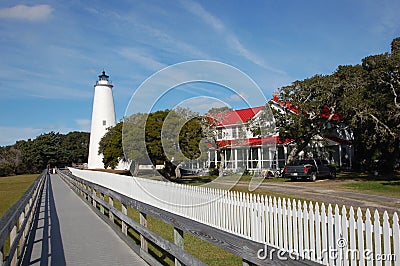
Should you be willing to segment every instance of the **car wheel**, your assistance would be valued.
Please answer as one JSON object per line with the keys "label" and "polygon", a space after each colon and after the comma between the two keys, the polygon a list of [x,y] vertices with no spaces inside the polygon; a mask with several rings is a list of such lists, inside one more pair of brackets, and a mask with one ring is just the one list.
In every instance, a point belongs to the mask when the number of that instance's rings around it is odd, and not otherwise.
{"label": "car wheel", "polygon": [[315,180],[316,182],[317,177],[316,173],[312,173],[310,177],[310,181],[314,182]]}
{"label": "car wheel", "polygon": [[330,179],[335,179],[336,177],[336,172],[335,171],[331,171],[329,175]]}

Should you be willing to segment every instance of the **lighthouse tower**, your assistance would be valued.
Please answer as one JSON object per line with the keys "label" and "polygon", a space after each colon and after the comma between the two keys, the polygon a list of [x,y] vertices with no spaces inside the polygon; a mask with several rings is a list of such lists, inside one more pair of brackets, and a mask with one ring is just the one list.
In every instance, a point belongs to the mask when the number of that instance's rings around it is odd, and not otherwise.
{"label": "lighthouse tower", "polygon": [[95,169],[104,168],[104,165],[102,161],[103,155],[98,153],[99,147],[99,143],[101,139],[105,134],[107,132],[107,128],[111,126],[115,126],[116,122],[114,106],[113,94],[112,90],[113,86],[109,80],[108,81],[109,76],[105,74],[104,70],[100,76],[99,74],[99,79],[94,86],[94,95],[92,115],[90,140],[88,162],[88,169]]}

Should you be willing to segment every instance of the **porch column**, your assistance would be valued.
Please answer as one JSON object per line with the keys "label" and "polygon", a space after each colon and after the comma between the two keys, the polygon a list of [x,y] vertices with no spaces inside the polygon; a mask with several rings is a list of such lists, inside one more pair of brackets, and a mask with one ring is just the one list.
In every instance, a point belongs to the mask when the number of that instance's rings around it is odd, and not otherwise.
{"label": "porch column", "polygon": [[342,167],[342,148],[340,144],[338,145],[339,151],[339,166]]}
{"label": "porch column", "polygon": [[236,170],[238,168],[237,155],[237,150],[235,147],[234,152],[234,169]]}
{"label": "porch column", "polygon": [[[227,169],[226,165],[227,167],[227,158],[228,160],[227,156],[227,152],[226,151],[228,150],[224,149],[224,162],[223,169]],[[222,161],[221,162],[222,164]]]}
{"label": "porch column", "polygon": [[246,157],[245,161],[246,165],[246,167],[249,171],[250,166],[249,168],[249,151],[250,147],[249,146],[246,150]]}
{"label": "porch column", "polygon": [[284,160],[285,160],[284,164],[286,164],[287,160],[288,146],[284,145],[283,144],[284,154]]}
{"label": "porch column", "polygon": [[[272,149],[269,149],[269,159],[270,163],[269,167],[272,169],[274,169],[273,165],[274,167],[274,163],[276,165],[276,158],[274,158],[275,156],[276,150]],[[276,168],[278,167],[275,167],[275,169]]]}

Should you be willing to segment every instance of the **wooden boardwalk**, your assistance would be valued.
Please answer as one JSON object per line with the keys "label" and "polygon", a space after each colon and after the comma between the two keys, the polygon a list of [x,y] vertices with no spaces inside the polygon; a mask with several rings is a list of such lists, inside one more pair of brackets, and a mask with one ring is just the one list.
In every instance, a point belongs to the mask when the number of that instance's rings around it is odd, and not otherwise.
{"label": "wooden boardwalk", "polygon": [[41,200],[40,209],[34,219],[33,228],[30,233],[26,250],[22,261],[22,265],[130,265],[148,265],[139,256],[128,247],[102,219],[95,214],[87,204],[74,193],[58,175],[52,175],[47,179]]}

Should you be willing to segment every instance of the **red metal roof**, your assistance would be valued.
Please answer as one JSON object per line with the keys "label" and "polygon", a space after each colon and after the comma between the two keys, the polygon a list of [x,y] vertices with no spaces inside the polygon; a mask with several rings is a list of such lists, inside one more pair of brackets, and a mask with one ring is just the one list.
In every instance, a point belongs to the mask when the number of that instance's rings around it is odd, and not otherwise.
{"label": "red metal roof", "polygon": [[[340,121],[342,118],[339,114],[335,113],[332,116],[331,114],[329,106],[325,105],[324,105],[321,111],[321,116],[324,118],[333,120],[338,121]],[[279,101],[278,97],[274,96],[274,97],[271,101],[276,103],[285,108],[293,112],[294,113],[299,114],[300,112],[300,110],[295,106],[294,106],[289,102],[283,102]],[[304,115],[308,116],[307,114]]]}
{"label": "red metal roof", "polygon": [[256,115],[259,111],[263,109],[264,106],[259,106],[257,107],[249,108],[238,110],[234,110],[230,111],[220,114],[212,116],[212,120],[213,119],[217,122],[217,126],[225,126],[243,123],[245,123]]}

